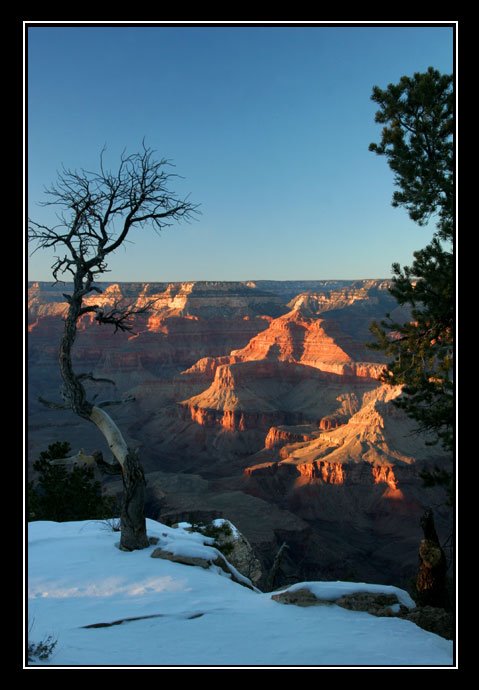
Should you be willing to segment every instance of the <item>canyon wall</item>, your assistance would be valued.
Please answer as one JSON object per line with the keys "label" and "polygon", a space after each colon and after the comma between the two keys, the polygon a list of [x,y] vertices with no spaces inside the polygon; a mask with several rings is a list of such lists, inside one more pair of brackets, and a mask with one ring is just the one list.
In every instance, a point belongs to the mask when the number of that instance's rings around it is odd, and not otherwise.
{"label": "canyon wall", "polygon": [[[385,363],[367,347],[370,321],[391,312],[399,319],[406,318],[387,291],[388,281],[282,281],[150,283],[104,283],[102,295],[91,295],[87,301],[108,308],[118,304],[151,305],[148,313],[136,316],[132,333],[116,333],[84,316],[74,350],[75,369],[112,379],[116,385],[91,385],[88,394],[110,399],[132,394],[136,402],[111,409],[131,445],[140,448],[148,483],[148,514],[155,517],[214,512],[233,521],[255,547],[267,569],[279,545],[286,540],[290,548],[281,570],[283,580],[345,577],[352,570],[362,579],[396,583],[414,572],[420,530],[418,520],[425,503],[441,501],[436,491],[421,487],[420,469],[449,462],[446,456],[413,433],[411,423],[394,404],[401,390],[384,387],[379,380]],[[69,440],[74,450],[110,452],[95,429],[71,413],[54,412],[39,405],[38,395],[59,401],[58,347],[69,285],[30,284],[28,298],[29,461],[54,440]],[[448,510],[439,508],[437,520],[441,535],[449,526]],[[115,482],[102,479],[107,490],[115,492]]]}

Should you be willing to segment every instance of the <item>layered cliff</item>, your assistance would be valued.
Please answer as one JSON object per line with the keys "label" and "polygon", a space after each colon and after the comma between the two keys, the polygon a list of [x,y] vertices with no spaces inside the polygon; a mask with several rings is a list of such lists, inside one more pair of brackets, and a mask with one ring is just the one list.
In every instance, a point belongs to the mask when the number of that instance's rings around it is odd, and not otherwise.
{"label": "layered cliff", "polygon": [[294,310],[300,309],[315,314],[320,314],[329,311],[348,308],[357,303],[357,306],[366,307],[372,311],[380,303],[388,304],[394,308],[396,304],[388,290],[392,286],[392,281],[386,280],[364,280],[352,282],[346,286],[342,285],[337,288],[319,291],[310,290],[296,295],[287,305]]}
{"label": "layered cliff", "polygon": [[201,359],[183,373],[187,376],[193,376],[206,382],[211,382],[218,367],[223,365],[257,361],[280,362],[303,365],[341,376],[346,380],[353,381],[358,378],[378,380],[384,368],[383,363],[371,361],[371,354],[361,342],[344,333],[334,320],[322,319],[316,316],[304,314],[301,309],[294,309],[288,313],[270,321],[268,325],[252,338],[245,347],[232,350],[229,356]]}
{"label": "layered cliff", "polygon": [[[244,345],[258,332],[267,328],[272,318],[268,313],[281,311],[281,299],[240,283],[189,283],[165,285],[159,284],[113,284],[104,285],[102,294],[93,294],[84,299],[86,304],[96,304],[105,309],[126,304],[139,308],[150,305],[148,312],[134,317],[132,334],[114,333],[112,329],[98,326],[91,314],[85,315],[79,324],[79,333],[74,350],[74,358],[78,364],[113,374],[135,367],[163,377],[164,366],[186,368],[203,356],[217,356]],[[42,283],[34,283],[28,288],[29,354],[30,362],[45,366],[54,364],[67,307],[62,291],[68,292],[68,286],[52,286]],[[35,372],[35,376],[41,376],[40,366]]]}
{"label": "layered cliff", "polygon": [[279,426],[273,426],[269,429],[265,439],[265,451],[277,450],[285,445],[300,442],[311,441],[319,434],[318,429],[316,425],[312,424],[304,424],[300,425],[290,426],[285,425]]}
{"label": "layered cliff", "polygon": [[[150,315],[155,316],[195,316],[204,318],[219,317],[225,318],[264,315],[276,316],[286,311],[282,298],[254,286],[239,282],[203,281],[192,281],[181,283],[98,283],[102,293],[95,293],[85,297],[85,303],[106,306],[127,303],[137,308],[150,304]],[[61,286],[40,282],[34,282],[29,285],[28,296],[28,306],[31,317],[59,314],[60,306],[65,309],[67,304],[62,293],[69,293],[70,286],[66,284]]]}
{"label": "layered cliff", "polygon": [[240,431],[253,428],[267,431],[271,426],[313,423],[319,428],[323,420],[335,419],[339,423],[346,421],[357,407],[365,392],[374,388],[378,383],[364,379],[355,379],[353,384],[346,382],[342,376],[323,372],[313,367],[289,362],[260,359],[216,366],[213,383],[204,391],[180,403],[183,418],[189,418],[199,424],[210,426],[221,426],[232,431]]}
{"label": "layered cliff", "polygon": [[282,484],[285,492],[295,490],[305,485],[342,485],[346,487],[360,486],[372,489],[377,485],[381,486],[384,498],[402,500],[404,496],[401,484],[409,485],[417,482],[418,465],[422,467],[447,461],[447,454],[427,444],[427,436],[414,434],[414,423],[392,403],[401,393],[400,387],[389,387],[383,385],[364,394],[361,407],[345,423],[332,430],[315,433],[313,438],[290,442],[279,449],[276,460],[251,466],[244,471],[247,478],[259,481],[265,490],[269,480],[274,479],[274,485]]}

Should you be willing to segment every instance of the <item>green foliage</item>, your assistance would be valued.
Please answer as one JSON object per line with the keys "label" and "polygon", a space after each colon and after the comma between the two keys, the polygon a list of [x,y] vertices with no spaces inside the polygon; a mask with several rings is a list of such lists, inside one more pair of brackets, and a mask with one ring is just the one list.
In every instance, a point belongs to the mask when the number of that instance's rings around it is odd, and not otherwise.
{"label": "green foliage", "polygon": [[447,503],[449,506],[453,506],[454,494],[454,485],[452,473],[436,467],[432,471],[424,470],[419,473],[425,487],[440,486],[444,487],[447,493]]}
{"label": "green foliage", "polygon": [[51,520],[60,522],[73,520],[100,519],[113,516],[115,510],[115,502],[113,497],[103,496],[100,482],[95,480],[93,467],[81,465],[75,465],[70,469],[62,465],[55,465],[52,461],[66,457],[71,450],[70,443],[58,442],[49,446],[47,451],[42,452],[38,461],[34,463],[33,468],[38,474],[37,482],[31,481],[28,485],[28,512],[29,520]]}
{"label": "green foliage", "polygon": [[452,253],[445,251],[435,237],[427,247],[414,253],[415,259],[411,267],[400,268],[396,263],[393,268],[395,274],[393,286],[390,291],[400,305],[411,307],[411,320],[403,325],[384,319],[381,324],[373,323],[371,329],[376,338],[376,343],[371,344],[372,349],[380,350],[393,357],[383,378],[388,384],[404,384],[404,395],[395,403],[418,423],[418,430],[431,433],[435,442],[440,441],[445,449],[451,450],[453,445],[454,384],[452,379],[454,338],[454,263]]}
{"label": "green foliage", "polygon": [[397,84],[389,84],[385,91],[375,86],[371,97],[380,107],[375,116],[375,121],[384,125],[380,144],[371,143],[369,149],[380,155],[385,155],[395,176],[395,183],[400,189],[393,194],[393,206],[404,206],[412,219],[420,225],[426,224],[434,213],[439,215],[438,232],[441,239],[451,239],[453,231],[454,193],[453,166],[454,100],[452,75],[442,75],[430,66],[426,73],[415,73],[412,78],[404,75]]}
{"label": "green foliage", "polygon": [[227,558],[234,551],[234,544],[232,539],[233,533],[228,523],[224,522],[220,526],[216,526],[211,523],[207,524],[201,523],[192,523],[191,527],[191,531],[198,532],[207,537],[213,538],[214,542],[213,546],[219,550]]}
{"label": "green foliage", "polygon": [[[404,206],[412,219],[422,226],[435,216],[436,231],[431,242],[423,249],[415,252],[413,265],[402,268],[397,264],[393,265],[393,285],[390,291],[400,305],[410,309],[412,320],[403,324],[386,319],[370,327],[377,341],[369,346],[382,351],[392,359],[382,379],[388,383],[404,385],[403,394],[395,403],[417,422],[417,430],[430,433],[432,443],[440,442],[447,451],[453,448],[454,389],[453,378],[455,267],[451,244],[454,228],[454,179],[453,140],[454,122],[453,75],[442,75],[431,67],[426,72],[402,77],[398,84],[389,84],[387,89],[373,88],[372,98],[380,107],[375,116],[376,122],[384,124],[380,144],[370,143],[370,150],[385,156],[395,175],[395,183],[400,189],[393,194],[393,206]],[[424,477],[429,486],[436,484],[451,486],[452,474],[433,472]]]}
{"label": "green foliage", "polygon": [[39,660],[44,661],[48,659],[52,654],[57,644],[57,640],[55,640],[52,636],[48,636],[42,641],[38,643],[30,642],[28,644],[28,661],[30,662]]}
{"label": "green foliage", "polygon": [[391,292],[400,305],[410,307],[412,316],[411,322],[400,324],[387,320],[371,326],[377,342],[371,346],[393,357],[385,378],[390,384],[404,384],[404,396],[397,402],[418,424],[418,430],[432,432],[446,449],[452,448],[453,387],[454,263],[452,252],[444,246],[444,240],[452,238],[453,220],[453,107],[452,76],[442,74],[430,67],[425,74],[417,73],[412,77],[402,77],[397,85],[391,84],[384,90],[374,86],[372,99],[380,105],[375,121],[387,125],[383,128],[380,144],[371,144],[370,149],[387,158],[400,190],[394,193],[393,206],[404,205],[413,219],[423,226],[434,213],[438,215],[437,231],[432,241],[423,249],[414,253],[414,261],[411,267],[393,264],[394,277]]}

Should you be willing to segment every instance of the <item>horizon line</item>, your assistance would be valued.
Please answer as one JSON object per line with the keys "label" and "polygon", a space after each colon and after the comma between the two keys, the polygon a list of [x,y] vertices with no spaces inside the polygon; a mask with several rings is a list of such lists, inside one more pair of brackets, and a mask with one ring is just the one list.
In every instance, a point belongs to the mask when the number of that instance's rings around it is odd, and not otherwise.
{"label": "horizon line", "polygon": [[[368,277],[366,278],[289,278],[285,279],[267,278],[262,278],[239,280],[209,279],[186,279],[170,280],[166,279],[162,280],[158,279],[131,279],[125,280],[121,279],[111,280],[95,280],[94,283],[239,283],[276,282],[329,282],[333,281],[338,282],[376,280],[390,280],[393,278],[383,277]],[[57,281],[49,279],[28,279],[27,283],[37,283],[68,284],[74,281]]]}

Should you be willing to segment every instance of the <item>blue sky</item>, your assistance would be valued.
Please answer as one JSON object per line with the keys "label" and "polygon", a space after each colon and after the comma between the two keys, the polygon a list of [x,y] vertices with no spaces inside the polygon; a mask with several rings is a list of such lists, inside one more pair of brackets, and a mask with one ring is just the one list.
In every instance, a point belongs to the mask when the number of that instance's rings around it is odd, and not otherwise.
{"label": "blue sky", "polygon": [[[28,134],[29,214],[37,221],[49,220],[48,211],[39,206],[44,186],[54,181],[59,167],[97,168],[101,147],[107,145],[107,159],[113,168],[122,150],[138,151],[142,140],[175,163],[177,173],[186,179],[175,181],[174,190],[200,204],[202,215],[192,223],[169,227],[158,236],[151,230],[136,231],[126,249],[121,249],[110,259],[107,280],[169,281],[190,280],[306,279],[388,277],[392,261],[410,263],[413,251],[427,244],[434,228],[420,228],[409,220],[404,210],[392,208],[393,178],[385,160],[368,151],[369,142],[379,140],[380,127],[374,123],[375,104],[369,99],[373,85],[384,86],[431,65],[443,72],[452,72],[453,36],[450,27],[90,27],[34,27],[28,29]],[[50,280],[51,255],[38,252],[29,259],[29,278]]]}

